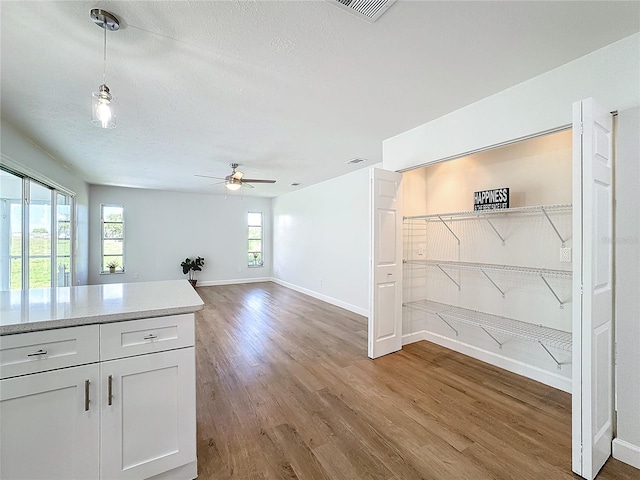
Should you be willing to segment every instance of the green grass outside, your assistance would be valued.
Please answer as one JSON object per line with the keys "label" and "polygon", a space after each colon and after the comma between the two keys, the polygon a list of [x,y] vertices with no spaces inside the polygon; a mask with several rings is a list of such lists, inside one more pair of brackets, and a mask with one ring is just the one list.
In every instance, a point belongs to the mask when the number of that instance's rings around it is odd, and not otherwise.
{"label": "green grass outside", "polygon": [[[46,258],[29,258],[29,288],[38,288],[51,286],[51,260],[49,256]],[[11,259],[11,274],[10,289],[21,289],[21,261],[20,257],[22,248],[21,243],[21,237],[13,235],[12,239],[10,255],[19,257]],[[30,240],[30,256],[34,256],[45,255],[50,256],[51,250],[50,238],[47,236],[33,236]],[[65,266],[68,272],[70,268],[70,260],[68,256],[70,251],[70,239],[60,239],[57,246],[58,254],[57,264]]]}

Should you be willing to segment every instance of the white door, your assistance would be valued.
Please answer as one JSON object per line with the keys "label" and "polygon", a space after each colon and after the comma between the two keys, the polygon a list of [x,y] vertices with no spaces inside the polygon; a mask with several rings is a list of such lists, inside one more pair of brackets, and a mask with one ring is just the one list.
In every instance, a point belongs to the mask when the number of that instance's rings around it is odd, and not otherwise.
{"label": "white door", "polygon": [[574,241],[573,299],[573,387],[572,404],[573,410],[572,443],[573,471],[590,480],[595,477],[610,455],[613,431],[613,348],[612,276],[613,254],[612,204],[613,198],[612,173],[612,115],[594,103],[591,98],[574,104],[573,115],[573,222]]}
{"label": "white door", "polygon": [[104,362],[101,366],[102,391],[103,403],[101,425],[102,431],[100,477],[111,480],[147,478],[194,461],[196,453],[195,384],[194,348],[190,347],[176,350]]}
{"label": "white door", "polygon": [[372,243],[370,255],[371,260],[370,273],[371,293],[368,324],[368,357],[375,358],[400,350],[402,346],[402,241],[401,174],[379,169],[372,169],[370,179],[371,216],[370,223]]}
{"label": "white door", "polygon": [[95,364],[0,380],[0,478],[7,480],[19,479],[44,480],[97,479],[99,474],[99,398],[99,366]]}

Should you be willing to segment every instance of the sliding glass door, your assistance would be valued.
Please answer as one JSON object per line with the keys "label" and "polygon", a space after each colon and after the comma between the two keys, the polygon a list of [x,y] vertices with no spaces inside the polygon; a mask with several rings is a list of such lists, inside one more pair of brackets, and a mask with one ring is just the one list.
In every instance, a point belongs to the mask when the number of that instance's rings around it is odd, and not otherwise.
{"label": "sliding glass door", "polygon": [[0,290],[22,289],[22,252],[23,244],[22,240],[23,198],[23,178],[0,169]]}
{"label": "sliding glass door", "polygon": [[68,286],[72,283],[73,240],[73,195],[44,184],[21,174],[0,168],[0,290]]}
{"label": "sliding glass door", "polygon": [[28,227],[28,284],[30,288],[50,287],[52,283],[52,236],[53,232],[51,227],[52,219],[51,209],[52,205],[52,190],[33,181],[28,181],[29,198],[27,207]]}
{"label": "sliding glass door", "polygon": [[71,235],[72,229],[72,197],[58,192],[56,194],[56,255],[56,271],[54,272],[57,286],[71,286],[71,253],[72,239]]}

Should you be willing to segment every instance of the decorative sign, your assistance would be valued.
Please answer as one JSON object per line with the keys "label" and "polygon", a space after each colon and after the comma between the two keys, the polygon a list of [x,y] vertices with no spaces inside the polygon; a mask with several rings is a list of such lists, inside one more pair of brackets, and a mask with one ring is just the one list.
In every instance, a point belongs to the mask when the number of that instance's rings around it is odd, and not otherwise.
{"label": "decorative sign", "polygon": [[487,210],[492,210],[509,208],[509,188],[499,188],[497,189],[487,190],[476,192],[474,192],[474,211]]}

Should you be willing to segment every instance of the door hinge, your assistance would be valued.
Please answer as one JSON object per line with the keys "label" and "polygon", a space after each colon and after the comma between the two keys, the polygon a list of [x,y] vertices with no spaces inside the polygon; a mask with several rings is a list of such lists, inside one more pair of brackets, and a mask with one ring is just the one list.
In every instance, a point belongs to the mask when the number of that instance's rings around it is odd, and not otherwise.
{"label": "door hinge", "polygon": [[580,295],[583,295],[583,284],[581,284],[580,287]]}
{"label": "door hinge", "polygon": [[580,122],[580,133],[582,136],[583,132],[583,122]]}

